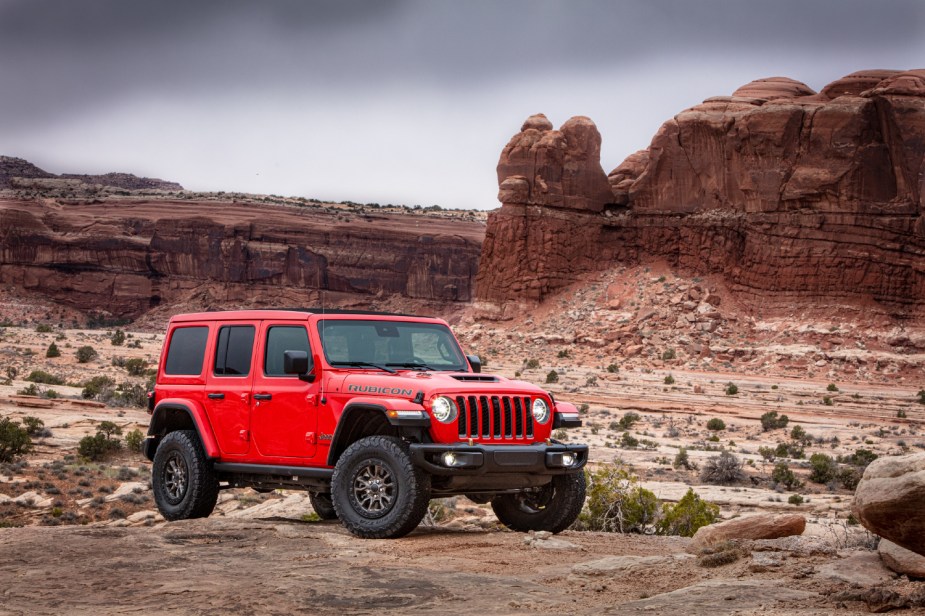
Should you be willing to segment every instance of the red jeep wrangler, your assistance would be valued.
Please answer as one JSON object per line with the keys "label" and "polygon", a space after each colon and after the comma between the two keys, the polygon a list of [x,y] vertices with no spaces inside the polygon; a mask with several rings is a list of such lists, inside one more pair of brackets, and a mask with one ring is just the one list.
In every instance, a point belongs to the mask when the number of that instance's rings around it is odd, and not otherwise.
{"label": "red jeep wrangler", "polygon": [[339,518],[352,534],[372,539],[404,536],[420,524],[431,498],[462,494],[477,502],[489,502],[502,523],[515,530],[563,531],[579,516],[585,496],[586,445],[562,444],[551,438],[553,428],[581,426],[576,406],[554,400],[550,394],[528,383],[481,374],[478,356],[465,356],[446,322],[439,319],[370,313],[265,310],[181,314],[171,319],[149,408],[152,415],[144,452],[153,463],[152,482],[157,507],[167,520],[206,517],[213,511],[219,489],[248,486],[264,492],[278,488],[307,490],[317,514],[324,519]]}

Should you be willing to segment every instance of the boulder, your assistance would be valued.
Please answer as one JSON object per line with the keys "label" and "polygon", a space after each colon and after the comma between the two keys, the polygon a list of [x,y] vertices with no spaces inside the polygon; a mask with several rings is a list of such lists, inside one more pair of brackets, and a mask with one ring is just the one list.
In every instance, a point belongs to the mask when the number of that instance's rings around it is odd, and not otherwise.
{"label": "boulder", "polygon": [[859,551],[849,554],[844,558],[828,562],[819,568],[818,577],[831,580],[836,580],[863,587],[870,587],[883,584],[893,579],[896,575],[886,567],[876,553],[868,551]]}
{"label": "boulder", "polygon": [[748,540],[771,539],[796,535],[801,535],[805,529],[806,521],[804,515],[794,514],[758,514],[741,517],[702,527],[695,533],[690,548],[695,551],[731,540]]}
{"label": "boulder", "polygon": [[853,506],[854,515],[870,531],[920,555],[925,556],[925,452],[902,456],[881,457],[868,466],[856,490]]}
{"label": "boulder", "polygon": [[913,578],[925,578],[925,557],[902,547],[886,539],[881,539],[878,548],[879,555],[882,561],[888,568],[897,573],[904,574]]}

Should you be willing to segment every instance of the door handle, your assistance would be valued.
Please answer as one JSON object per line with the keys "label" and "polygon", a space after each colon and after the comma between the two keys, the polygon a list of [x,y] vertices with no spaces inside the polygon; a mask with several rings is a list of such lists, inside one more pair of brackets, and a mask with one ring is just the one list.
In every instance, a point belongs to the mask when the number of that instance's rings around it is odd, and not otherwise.
{"label": "door handle", "polygon": [[272,394],[254,394],[253,397],[256,400],[271,400],[272,398]]}
{"label": "door handle", "polygon": [[220,400],[225,398],[225,394],[223,393],[209,393],[207,398],[211,399]]}

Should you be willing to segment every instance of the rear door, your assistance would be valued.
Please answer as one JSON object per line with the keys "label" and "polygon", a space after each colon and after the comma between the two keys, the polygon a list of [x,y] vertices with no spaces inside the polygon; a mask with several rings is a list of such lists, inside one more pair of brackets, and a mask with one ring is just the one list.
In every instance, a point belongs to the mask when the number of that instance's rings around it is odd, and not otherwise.
{"label": "rear door", "polygon": [[288,350],[307,352],[311,363],[312,354],[305,323],[298,323],[279,321],[263,321],[260,328],[260,341],[253,385],[253,395],[251,421],[255,446],[261,456],[309,459],[315,454],[317,438],[316,431],[319,405],[320,381],[308,383],[283,371],[283,353]]}
{"label": "rear door", "polygon": [[216,336],[213,355],[206,383],[206,402],[209,415],[222,454],[239,455],[248,453],[250,440],[250,396],[254,374],[253,362],[256,337],[256,324],[228,323],[219,326]]}

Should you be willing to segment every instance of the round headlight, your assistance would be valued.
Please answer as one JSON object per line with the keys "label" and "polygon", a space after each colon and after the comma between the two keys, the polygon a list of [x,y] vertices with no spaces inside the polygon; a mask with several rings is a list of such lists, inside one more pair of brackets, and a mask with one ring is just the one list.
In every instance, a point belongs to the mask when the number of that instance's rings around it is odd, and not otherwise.
{"label": "round headlight", "polygon": [[532,409],[532,413],[536,422],[542,424],[547,422],[550,416],[549,407],[543,399],[538,398],[533,402]]}
{"label": "round headlight", "polygon": [[443,396],[439,396],[432,401],[432,411],[435,418],[442,423],[448,423],[456,419],[458,411],[456,403],[450,398]]}

